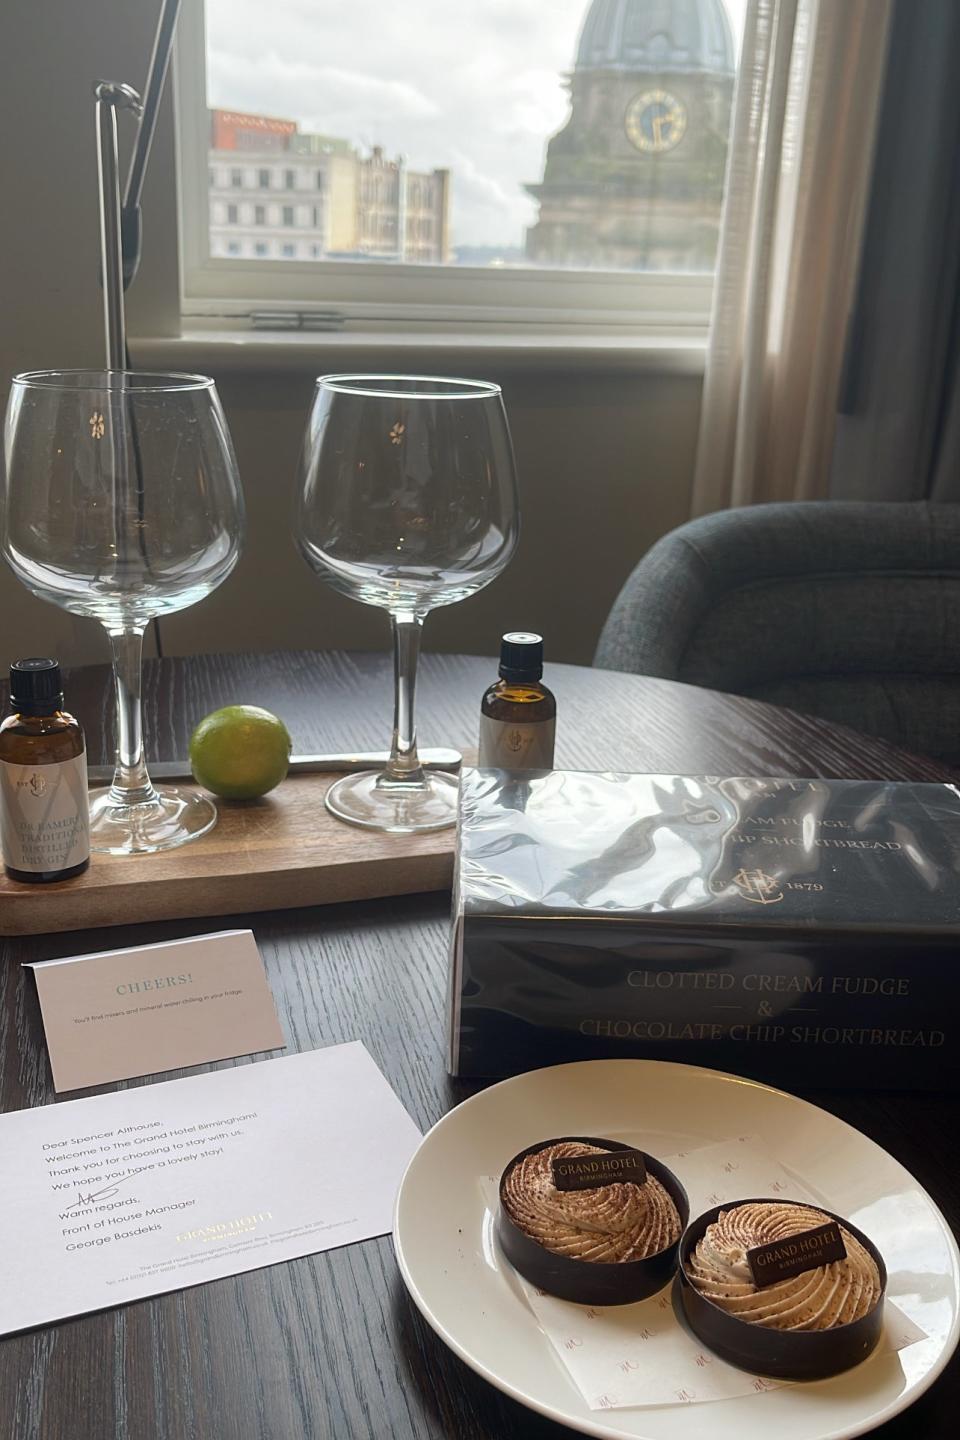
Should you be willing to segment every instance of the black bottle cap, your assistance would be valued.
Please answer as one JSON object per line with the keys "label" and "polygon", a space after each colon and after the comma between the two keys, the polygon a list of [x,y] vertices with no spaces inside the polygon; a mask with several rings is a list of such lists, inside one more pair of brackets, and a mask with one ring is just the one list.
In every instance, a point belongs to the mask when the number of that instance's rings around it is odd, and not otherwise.
{"label": "black bottle cap", "polygon": [[49,658],[31,657],[15,661],[10,668],[10,690],[12,707],[18,714],[33,715],[49,714],[63,707],[63,699],[61,672],[58,661]]}
{"label": "black bottle cap", "polygon": [[502,636],[499,670],[500,677],[509,681],[531,681],[539,679],[543,672],[543,640],[540,635],[529,632],[510,632]]}

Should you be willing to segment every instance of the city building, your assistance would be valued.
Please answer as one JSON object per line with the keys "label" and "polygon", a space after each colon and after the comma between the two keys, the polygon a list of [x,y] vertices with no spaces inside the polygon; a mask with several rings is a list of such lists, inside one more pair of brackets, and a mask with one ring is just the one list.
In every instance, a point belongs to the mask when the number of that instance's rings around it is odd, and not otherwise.
{"label": "city building", "polygon": [[565,125],[548,143],[543,179],[526,187],[539,203],[538,221],[527,231],[526,255],[537,264],[619,269],[712,270],[718,239],[735,65],[731,31],[722,0],[592,0],[581,32],[574,68],[568,79],[571,111]]}
{"label": "city building", "polygon": [[210,254],[224,258],[319,259],[349,258],[428,263],[445,262],[449,251],[449,171],[420,172],[409,170],[401,157],[390,161],[379,146],[364,157],[345,139],[301,132],[294,121],[214,109],[211,113],[211,145],[209,157]]}

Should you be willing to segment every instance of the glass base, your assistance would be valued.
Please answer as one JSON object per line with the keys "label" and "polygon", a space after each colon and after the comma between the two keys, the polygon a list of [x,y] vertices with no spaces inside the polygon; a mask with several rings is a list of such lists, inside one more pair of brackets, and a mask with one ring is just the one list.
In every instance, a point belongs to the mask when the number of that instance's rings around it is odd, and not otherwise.
{"label": "glass base", "polygon": [[411,833],[443,829],[455,825],[457,816],[458,782],[456,777],[439,771],[428,771],[420,783],[412,784],[386,780],[380,772],[363,772],[347,776],[338,781],[327,791],[325,802],[328,810],[338,818],[351,824],[390,833]]}
{"label": "glass base", "polygon": [[149,853],[176,847],[199,837],[211,829],[217,820],[217,808],[206,796],[179,787],[165,787],[156,791],[156,799],[134,805],[117,804],[113,791],[108,788],[93,790],[90,795],[91,850],[98,853],[121,854]]}

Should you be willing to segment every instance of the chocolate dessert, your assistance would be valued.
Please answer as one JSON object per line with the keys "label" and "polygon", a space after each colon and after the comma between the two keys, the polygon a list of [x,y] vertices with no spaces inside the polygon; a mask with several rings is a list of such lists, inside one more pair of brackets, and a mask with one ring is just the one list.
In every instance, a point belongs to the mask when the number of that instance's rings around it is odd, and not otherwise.
{"label": "chocolate dessert", "polygon": [[646,1259],[678,1241],[682,1230],[678,1208],[662,1184],[650,1174],[643,1185],[616,1182],[592,1188],[566,1191],[556,1189],[553,1177],[553,1159],[605,1153],[600,1147],[572,1141],[561,1141],[527,1155],[506,1173],[501,1200],[511,1219],[529,1236],[552,1252],[585,1262],[617,1262]]}
{"label": "chocolate dessert", "polygon": [[842,1371],[864,1358],[876,1344],[882,1325],[882,1299],[887,1279],[881,1258],[866,1236],[838,1216],[799,1202],[764,1199],[745,1201],[709,1212],[691,1225],[681,1246],[681,1299],[694,1331],[724,1358],[742,1366],[787,1378],[812,1378]]}
{"label": "chocolate dessert", "polygon": [[718,1219],[706,1229],[686,1267],[692,1284],[718,1307],[746,1322],[786,1330],[815,1331],[860,1320],[877,1304],[882,1288],[877,1264],[867,1250],[842,1224],[839,1228],[846,1257],[809,1269],[759,1289],[755,1283],[746,1254],[751,1249],[784,1240],[830,1222],[828,1214],[803,1205],[771,1201],[743,1204],[721,1212]]}
{"label": "chocolate dessert", "polygon": [[[663,1285],[674,1269],[676,1248],[687,1216],[686,1196],[674,1175],[650,1156],[608,1141],[579,1137],[564,1137],[532,1146],[511,1161],[501,1178],[498,1232],[506,1256],[525,1277],[549,1292],[586,1303],[626,1303],[652,1293]],[[583,1172],[570,1182],[575,1188],[564,1188],[564,1171]],[[621,1174],[639,1174],[639,1179],[619,1178]],[[579,1166],[562,1163],[576,1160],[588,1162]]]}

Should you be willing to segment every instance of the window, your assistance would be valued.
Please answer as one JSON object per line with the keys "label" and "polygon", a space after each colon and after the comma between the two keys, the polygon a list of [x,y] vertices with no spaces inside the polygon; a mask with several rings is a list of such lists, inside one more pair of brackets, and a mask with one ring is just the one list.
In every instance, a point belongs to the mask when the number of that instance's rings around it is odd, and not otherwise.
{"label": "window", "polygon": [[295,224],[294,207],[286,205],[282,207],[282,224],[286,227],[291,227]]}
{"label": "window", "polygon": [[[397,320],[442,309],[445,318],[574,320],[608,326],[701,327],[709,314],[738,44],[747,0],[553,0],[511,0],[511,5],[452,7],[447,0],[417,0],[417,25],[395,0],[366,0],[362,7],[315,0],[305,27],[302,0],[274,0],[265,12],[219,0],[184,0],[179,30],[178,97],[184,183],[184,282],[188,311],[210,314],[222,299],[304,304]],[[272,174],[289,191],[298,174],[282,156],[315,157],[301,180],[326,196],[330,240],[317,257],[305,248],[296,266],[268,264],[220,273],[210,254],[209,201],[192,179],[206,165],[211,135],[249,157],[253,192],[270,188]],[[277,60],[267,71],[255,63],[268,50]]]}
{"label": "window", "polygon": [[[258,225],[264,225],[266,222],[266,207],[262,205],[256,205],[254,208],[254,223]],[[261,254],[267,252],[257,249],[256,253]]]}
{"label": "window", "polygon": [[232,256],[238,256],[241,252],[241,246],[239,241],[232,240],[227,243],[227,253]]}
{"label": "window", "polygon": [[284,258],[294,258],[296,254],[296,246],[292,243],[287,242],[281,245],[281,253]]}
{"label": "window", "polygon": [[234,224],[238,223],[238,206],[235,204],[228,204],[226,208],[227,213],[226,216],[228,224]]}
{"label": "window", "polygon": [[239,189],[243,187],[243,171],[234,167],[230,172],[230,187]]}
{"label": "window", "polygon": [[322,211],[321,207],[314,205],[312,208],[312,222],[313,228],[319,228],[322,223]]}
{"label": "window", "polygon": [[265,242],[259,241],[254,244],[254,254],[259,257],[266,257],[269,252],[269,247]]}

